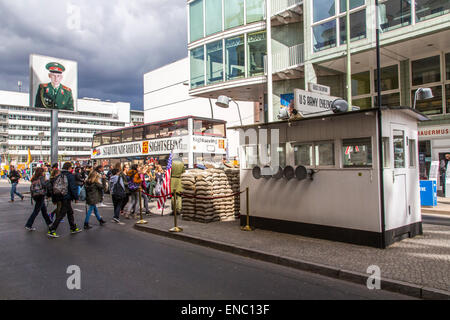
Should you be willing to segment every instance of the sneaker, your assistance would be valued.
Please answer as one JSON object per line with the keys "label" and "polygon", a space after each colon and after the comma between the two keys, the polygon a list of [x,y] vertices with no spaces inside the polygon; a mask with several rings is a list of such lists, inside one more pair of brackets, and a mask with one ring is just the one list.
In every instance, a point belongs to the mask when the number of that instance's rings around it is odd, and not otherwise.
{"label": "sneaker", "polygon": [[36,229],[37,228],[25,226],[25,229],[29,231],[35,231]]}
{"label": "sneaker", "polygon": [[114,218],[113,217],[112,222],[119,223],[120,223],[120,220],[116,218]]}
{"label": "sneaker", "polygon": [[99,205],[99,207],[106,207],[106,206],[102,201]]}
{"label": "sneaker", "polygon": [[75,234],[83,231],[77,227],[76,228],[71,230],[71,234]]}
{"label": "sneaker", "polygon": [[22,196],[21,198],[22,202],[24,200],[24,196]]}
{"label": "sneaker", "polygon": [[58,235],[57,235],[55,231],[53,231],[49,230],[47,234],[48,236],[53,238],[57,238],[60,236]]}
{"label": "sneaker", "polygon": [[83,229],[85,230],[89,230],[87,229],[93,228],[87,223],[85,223]]}
{"label": "sneaker", "polygon": [[100,218],[99,223],[102,227],[106,222],[106,220],[105,222],[102,218],[101,220]]}
{"label": "sneaker", "polygon": [[11,203],[15,201],[13,200],[9,200],[10,201],[7,201]]}

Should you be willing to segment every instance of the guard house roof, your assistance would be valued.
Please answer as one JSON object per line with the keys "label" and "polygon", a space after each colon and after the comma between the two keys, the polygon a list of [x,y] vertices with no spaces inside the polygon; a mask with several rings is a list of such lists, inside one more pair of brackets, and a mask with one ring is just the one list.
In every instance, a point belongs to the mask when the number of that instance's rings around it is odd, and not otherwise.
{"label": "guard house roof", "polygon": [[[346,112],[329,114],[321,115],[299,119],[293,120],[284,120],[267,123],[259,123],[248,125],[230,127],[229,129],[235,129],[248,128],[262,126],[266,126],[274,124],[290,123],[294,122],[296,123],[304,121],[314,120],[326,118],[339,117],[357,114],[359,113],[376,112],[379,108],[369,108],[371,109],[358,110]],[[416,110],[409,107],[404,106],[400,106],[390,107],[384,106],[380,108],[382,111],[387,110],[397,110],[402,112],[420,121],[424,121],[431,120],[427,116],[420,112]]]}

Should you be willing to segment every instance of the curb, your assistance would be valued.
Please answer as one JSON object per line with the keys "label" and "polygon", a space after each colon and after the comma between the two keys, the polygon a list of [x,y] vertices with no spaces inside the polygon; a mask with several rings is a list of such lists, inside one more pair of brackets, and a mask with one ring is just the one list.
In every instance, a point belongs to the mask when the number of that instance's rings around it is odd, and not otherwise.
{"label": "curb", "polygon": [[[135,223],[134,228],[141,231],[191,243],[242,256],[276,264],[300,270],[319,274],[325,276],[347,281],[365,286],[369,275],[363,273],[341,269],[325,265],[282,256],[278,256],[254,249],[249,249],[228,244],[217,241],[207,240],[194,236],[171,232],[139,225]],[[421,299],[436,300],[450,300],[450,292],[396,280],[388,279],[382,279],[381,284],[381,289],[406,295]]]}

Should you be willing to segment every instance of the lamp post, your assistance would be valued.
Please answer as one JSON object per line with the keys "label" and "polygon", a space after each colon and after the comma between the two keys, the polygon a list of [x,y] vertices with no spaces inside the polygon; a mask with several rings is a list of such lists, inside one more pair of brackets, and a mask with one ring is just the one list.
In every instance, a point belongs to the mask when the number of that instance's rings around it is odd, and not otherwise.
{"label": "lamp post", "polygon": [[432,90],[429,88],[418,88],[415,93],[414,98],[413,105],[413,109],[417,108],[416,107],[416,101],[418,100],[422,100],[429,99],[433,98]]}
{"label": "lamp post", "polygon": [[45,134],[44,132],[39,132],[38,135],[40,142],[40,158],[41,162],[43,160],[42,153],[42,140]]}
{"label": "lamp post", "polygon": [[242,125],[242,120],[240,110],[238,103],[234,100],[226,96],[222,95],[220,96],[219,96],[215,104],[220,107],[223,108],[228,108],[229,106],[229,102],[232,101],[236,104],[238,110],[240,121],[241,127]]}

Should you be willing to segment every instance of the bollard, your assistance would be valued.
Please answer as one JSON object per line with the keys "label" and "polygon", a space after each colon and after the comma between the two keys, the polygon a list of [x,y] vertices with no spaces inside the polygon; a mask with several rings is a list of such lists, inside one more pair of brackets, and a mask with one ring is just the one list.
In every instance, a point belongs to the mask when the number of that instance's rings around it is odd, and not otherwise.
{"label": "bollard", "polygon": [[174,206],[173,210],[174,216],[174,227],[168,230],[171,232],[179,232],[183,231],[183,229],[177,226],[177,194],[176,191],[173,195],[174,199]]}
{"label": "bollard", "polygon": [[139,199],[140,215],[140,220],[135,223],[138,224],[144,224],[148,223],[147,221],[143,219],[142,214],[142,201],[141,190],[139,187]]}
{"label": "bollard", "polygon": [[249,189],[247,186],[246,191],[246,207],[247,213],[246,222],[246,226],[242,227],[241,226],[241,230],[246,231],[253,231],[253,229],[249,224]]}

